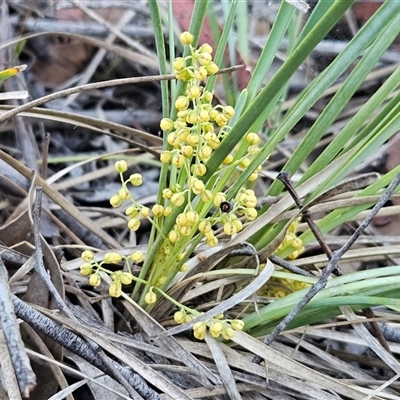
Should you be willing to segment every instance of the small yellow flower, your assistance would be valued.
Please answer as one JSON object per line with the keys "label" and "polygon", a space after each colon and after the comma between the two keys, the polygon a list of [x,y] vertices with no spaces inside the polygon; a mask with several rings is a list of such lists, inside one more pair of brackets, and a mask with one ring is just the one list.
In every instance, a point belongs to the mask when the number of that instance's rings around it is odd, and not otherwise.
{"label": "small yellow flower", "polygon": [[186,313],[185,315],[184,311],[176,311],[174,314],[174,321],[178,324],[183,324],[185,321]]}
{"label": "small yellow flower", "polygon": [[157,298],[156,294],[154,292],[150,291],[147,293],[146,294],[144,300],[146,304],[154,304],[156,302]]}
{"label": "small yellow flower", "polygon": [[208,112],[209,111],[202,109],[204,110],[201,110],[198,116],[199,120],[202,122],[208,122],[210,118],[210,116]]}
{"label": "small yellow flower", "polygon": [[101,283],[101,278],[99,274],[95,273],[94,273],[90,275],[89,280],[89,284],[94,287],[96,287],[100,285]]}
{"label": "small yellow flower", "polygon": [[209,247],[215,247],[218,243],[218,238],[214,236],[210,236],[209,238],[208,236],[206,242]]}
{"label": "small yellow flower", "polygon": [[123,200],[123,201],[127,199],[131,196],[129,191],[126,187],[122,187],[118,192],[119,197]]}
{"label": "small yellow flower", "polygon": [[167,131],[173,128],[174,127],[174,123],[171,119],[167,118],[163,118],[160,122],[160,127],[163,131]]}
{"label": "small yellow flower", "polygon": [[184,203],[185,199],[184,195],[181,193],[175,193],[170,199],[171,201],[174,205],[179,207],[180,206]]}
{"label": "small yellow flower", "polygon": [[200,333],[199,333],[196,331],[194,331],[193,334],[196,339],[200,340],[204,340],[205,336],[206,336],[206,332]]}
{"label": "small yellow flower", "polygon": [[254,208],[248,208],[244,211],[248,220],[254,220],[256,219],[258,214],[256,209]]}
{"label": "small yellow flower", "polygon": [[192,146],[192,147],[196,147],[199,141],[200,140],[199,135],[195,134],[189,134],[186,140],[187,140],[188,144]]}
{"label": "small yellow flower", "polygon": [[207,170],[204,164],[199,163],[197,164],[192,165],[191,170],[194,175],[199,176],[204,176],[207,171]]}
{"label": "small yellow flower", "polygon": [[222,332],[222,336],[225,340],[229,340],[233,338],[234,334],[234,330],[230,327],[227,325],[223,327]]}
{"label": "small yellow flower", "polygon": [[117,264],[122,261],[123,256],[120,254],[116,252],[111,252],[105,254],[103,259],[105,263],[112,264]]}
{"label": "small yellow flower", "polygon": [[117,172],[122,173],[126,172],[128,168],[126,161],[122,160],[115,162],[115,167],[117,171]]}
{"label": "small yellow flower", "polygon": [[225,117],[229,119],[233,118],[234,114],[235,116],[235,111],[233,107],[231,106],[225,106],[222,111]]}
{"label": "small yellow flower", "polygon": [[132,261],[135,261],[133,262],[138,263],[142,261],[143,259],[143,253],[139,251],[136,251],[132,253],[130,257],[131,257]]}
{"label": "small yellow flower", "polygon": [[133,275],[131,273],[127,272],[123,272],[120,276],[120,280],[122,284],[127,285],[131,284],[133,279]]}
{"label": "small yellow flower", "polygon": [[175,106],[178,110],[182,111],[186,110],[189,106],[189,99],[185,96],[179,96],[175,102]]}
{"label": "small yellow flower", "polygon": [[218,338],[220,335],[222,331],[223,326],[221,322],[217,321],[210,326],[209,331],[212,337],[213,336],[214,338]]}
{"label": "small yellow flower", "polygon": [[176,243],[179,239],[180,237],[179,233],[175,230],[173,230],[169,232],[168,237],[168,238],[172,244]]}
{"label": "small yellow flower", "polygon": [[253,181],[257,180],[258,176],[258,173],[257,172],[253,172],[249,177],[248,180],[251,182],[255,182]]}
{"label": "small yellow flower", "polygon": [[233,329],[236,330],[241,331],[244,327],[244,322],[241,320],[232,320],[230,323]]}
{"label": "small yellow flower", "polygon": [[233,156],[230,154],[228,154],[225,158],[223,162],[224,165],[228,165],[232,163],[233,161]]}
{"label": "small yellow flower", "polygon": [[246,140],[249,145],[257,145],[260,141],[260,137],[255,133],[251,132],[246,135]]}
{"label": "small yellow flower", "polygon": [[182,168],[185,162],[185,157],[181,154],[175,154],[172,159],[172,163],[178,168]]}
{"label": "small yellow flower", "polygon": [[176,224],[181,227],[183,226],[187,226],[188,225],[188,221],[187,217],[185,213],[181,213],[177,216],[176,220]]}
{"label": "small yellow flower", "polygon": [[213,62],[212,62],[206,66],[207,73],[210,75],[214,75],[219,71],[219,67]]}
{"label": "small yellow flower", "polygon": [[204,68],[203,66],[198,69],[196,69],[193,73],[194,78],[199,81],[202,81],[206,79],[208,74],[208,73],[205,67]]}
{"label": "small yellow flower", "polygon": [[188,268],[187,264],[183,264],[180,268],[180,272],[186,272]]}
{"label": "small yellow flower", "polygon": [[147,207],[142,207],[142,209],[140,211],[140,215],[144,218],[145,218],[149,217],[150,213],[150,209]]}
{"label": "small yellow flower", "polygon": [[168,206],[166,208],[165,206],[164,212],[164,216],[167,217],[170,215],[171,215],[172,211],[173,211],[172,207]]}
{"label": "small yellow flower", "polygon": [[131,219],[128,223],[128,228],[133,231],[137,231],[139,228],[141,224],[141,221],[139,219],[133,218],[135,219]]}
{"label": "small yellow flower", "polygon": [[152,208],[152,212],[155,217],[159,217],[163,216],[164,211],[164,207],[163,206],[159,204],[155,204]]}
{"label": "small yellow flower", "polygon": [[209,66],[212,61],[212,57],[211,54],[207,53],[208,52],[204,52],[199,54],[198,61],[201,65],[206,67],[207,70],[207,66]]}
{"label": "small yellow flower", "polygon": [[186,145],[181,148],[182,155],[187,158],[188,158],[192,157],[193,153],[194,152],[193,147]]}
{"label": "small yellow flower", "polygon": [[216,194],[214,198],[214,205],[217,207],[219,207],[222,202],[225,201],[226,201],[226,197],[225,193],[221,192],[220,192]]}
{"label": "small yellow flower", "polygon": [[188,94],[191,99],[196,99],[200,97],[201,91],[201,87],[197,86],[193,86],[189,89]]}
{"label": "small yellow flower", "polygon": [[190,210],[186,213],[187,223],[191,226],[192,226],[198,222],[199,218],[199,216],[197,212],[192,210]]}
{"label": "small yellow flower", "polygon": [[208,146],[204,146],[200,149],[199,154],[199,156],[202,160],[206,160],[211,156],[212,152],[212,148]]}
{"label": "small yellow flower", "polygon": [[213,94],[209,91],[204,91],[202,97],[203,100],[208,103],[211,103],[213,99]]}
{"label": "small yellow flower", "polygon": [[188,113],[186,117],[186,122],[189,124],[194,125],[197,121],[198,117],[196,112],[194,111],[192,111]]}
{"label": "small yellow flower", "polygon": [[81,275],[86,276],[87,276],[93,273],[93,268],[91,264],[90,263],[86,263],[80,266],[80,271]]}
{"label": "small yellow flower", "polygon": [[180,142],[180,136],[178,131],[172,131],[174,132],[170,132],[167,137],[167,141],[172,147],[176,148],[179,146]]}
{"label": "small yellow flower", "polygon": [[207,329],[207,326],[205,322],[201,321],[202,322],[196,322],[193,326],[193,331],[198,333],[199,334],[205,333]]}
{"label": "small yellow flower", "polygon": [[201,53],[207,53],[211,54],[213,52],[213,48],[207,43],[205,43],[200,46],[199,51]]}
{"label": "small yellow flower", "polygon": [[162,193],[162,197],[165,199],[170,199],[173,195],[173,193],[171,189],[167,188],[165,189],[163,189]]}
{"label": "small yellow flower", "polygon": [[205,189],[205,187],[204,182],[198,179],[196,179],[192,184],[191,188],[194,194],[198,194],[202,193]]}
{"label": "small yellow flower", "polygon": [[118,207],[122,204],[123,200],[121,198],[117,193],[110,198],[110,203],[113,208],[117,208]]}
{"label": "small yellow flower", "polygon": [[173,62],[173,68],[178,72],[183,70],[186,66],[186,61],[185,59],[181,57],[177,57]]}
{"label": "small yellow flower", "polygon": [[140,186],[142,183],[142,175],[138,173],[136,173],[131,175],[130,175],[129,179],[130,183],[134,186]]}
{"label": "small yellow flower", "polygon": [[198,228],[201,233],[205,234],[212,231],[212,225],[210,221],[208,220],[202,220],[199,224]]}
{"label": "small yellow flower", "polygon": [[117,281],[115,281],[110,285],[109,290],[109,295],[116,298],[120,297],[122,293],[122,287],[121,282]]}
{"label": "small yellow flower", "polygon": [[190,226],[184,226],[180,228],[180,233],[184,236],[190,236],[192,230]]}
{"label": "small yellow flower", "polygon": [[87,263],[91,261],[92,259],[93,261],[94,255],[91,251],[87,250],[83,252],[82,251],[81,257],[85,263]]}
{"label": "small yellow flower", "polygon": [[223,226],[224,231],[226,235],[233,235],[237,232],[235,224],[233,222],[229,221],[230,222],[226,222]]}
{"label": "small yellow flower", "polygon": [[186,31],[185,31],[181,33],[180,38],[181,43],[185,45],[189,45],[193,42],[194,38],[194,37],[190,32]]}
{"label": "small yellow flower", "polygon": [[201,197],[202,201],[206,203],[212,201],[213,199],[213,193],[209,190],[205,190],[205,191],[201,193]]}
{"label": "small yellow flower", "polygon": [[131,218],[134,218],[138,213],[138,212],[137,208],[131,206],[126,209],[125,214]]}

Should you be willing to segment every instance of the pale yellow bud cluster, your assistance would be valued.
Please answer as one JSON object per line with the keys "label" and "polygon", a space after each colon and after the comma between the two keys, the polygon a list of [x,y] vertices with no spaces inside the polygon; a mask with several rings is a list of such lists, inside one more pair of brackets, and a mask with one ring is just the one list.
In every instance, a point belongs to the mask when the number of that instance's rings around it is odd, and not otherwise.
{"label": "pale yellow bud cluster", "polygon": [[292,279],[279,278],[275,277],[271,277],[268,281],[267,284],[258,291],[258,295],[269,297],[282,298],[293,292],[306,288],[310,286],[308,283]]}
{"label": "pale yellow bud cluster", "polygon": [[[206,321],[202,321],[196,322],[193,326],[193,334],[196,339],[201,340],[205,338],[207,331],[212,337],[217,338],[222,337],[223,339],[228,340],[232,339],[234,335],[234,330],[238,331],[244,329],[244,322],[241,320],[223,320],[223,314],[219,314],[213,318]],[[188,322],[192,320],[194,316],[188,315],[183,309],[174,313],[174,319],[177,324],[183,324]]]}
{"label": "pale yellow bud cluster", "polygon": [[93,253],[87,250],[81,254],[81,258],[86,261],[80,268],[80,273],[85,276],[89,276],[89,284],[94,287],[98,287],[102,281],[99,271],[103,271],[111,276],[112,282],[109,288],[109,295],[112,297],[120,297],[122,293],[122,289],[123,285],[130,285],[135,277],[129,272],[119,270],[113,272],[104,268],[104,265],[111,264],[116,265],[124,261],[129,271],[131,270],[130,264],[134,263],[138,263],[143,260],[143,256],[142,252],[138,251],[133,252],[130,256],[124,256],[117,252],[110,252],[105,254],[102,261],[100,262],[95,261]]}
{"label": "pale yellow bud cluster", "polygon": [[276,251],[279,252],[289,247],[295,250],[286,258],[292,259],[296,259],[304,251],[304,247],[301,239],[296,235],[296,231],[298,223],[298,220],[294,220],[290,225],[282,242]]}

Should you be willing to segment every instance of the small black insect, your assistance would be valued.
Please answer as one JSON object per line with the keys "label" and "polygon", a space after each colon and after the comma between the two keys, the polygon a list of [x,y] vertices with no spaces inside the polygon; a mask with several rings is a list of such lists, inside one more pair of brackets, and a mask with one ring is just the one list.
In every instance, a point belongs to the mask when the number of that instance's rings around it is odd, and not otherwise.
{"label": "small black insect", "polygon": [[227,201],[224,201],[220,203],[220,210],[225,213],[226,213],[230,212],[232,208],[232,204],[231,203]]}

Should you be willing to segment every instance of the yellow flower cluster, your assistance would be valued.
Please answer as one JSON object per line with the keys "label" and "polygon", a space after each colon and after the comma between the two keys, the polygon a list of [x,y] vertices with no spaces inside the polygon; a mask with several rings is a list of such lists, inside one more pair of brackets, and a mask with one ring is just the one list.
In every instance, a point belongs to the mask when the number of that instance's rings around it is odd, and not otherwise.
{"label": "yellow flower cluster", "polygon": [[[102,281],[99,271],[103,271],[111,276],[112,282],[109,288],[109,295],[112,297],[120,297],[122,293],[122,289],[123,285],[130,285],[135,278],[131,272],[131,267],[130,263],[140,263],[143,259],[143,254],[138,251],[134,252],[129,256],[124,256],[116,252],[110,252],[105,254],[101,262],[97,262],[94,258],[94,254],[90,251],[86,250],[81,255],[81,257],[84,262],[80,268],[80,273],[85,276],[89,276],[89,284],[94,287],[98,287]],[[110,271],[103,267],[104,264],[112,264],[116,265],[122,262],[124,261],[128,271]]]}
{"label": "yellow flower cluster", "polygon": [[278,252],[286,248],[290,247],[294,249],[294,250],[287,258],[291,259],[295,259],[304,251],[304,247],[302,241],[299,237],[296,236],[296,232],[298,223],[298,220],[294,220],[290,225],[287,231],[284,239],[278,248],[277,251]]}
{"label": "yellow flower cluster", "polygon": [[266,285],[257,292],[261,296],[280,298],[282,298],[293,292],[309,287],[310,285],[307,283],[296,280],[288,279],[281,278],[271,277],[268,281]]}
{"label": "yellow flower cluster", "polygon": [[[230,340],[234,335],[234,331],[237,330],[237,331],[242,330],[244,326],[244,321],[236,319],[234,320],[223,320],[223,314],[220,314],[209,320],[197,322],[193,325],[193,333],[195,338],[199,340],[203,340],[206,336],[207,330],[212,337],[217,338],[221,336],[226,340]],[[179,324],[190,322],[194,317],[186,313],[184,309],[180,309],[182,310],[175,312],[174,317],[175,322]]]}

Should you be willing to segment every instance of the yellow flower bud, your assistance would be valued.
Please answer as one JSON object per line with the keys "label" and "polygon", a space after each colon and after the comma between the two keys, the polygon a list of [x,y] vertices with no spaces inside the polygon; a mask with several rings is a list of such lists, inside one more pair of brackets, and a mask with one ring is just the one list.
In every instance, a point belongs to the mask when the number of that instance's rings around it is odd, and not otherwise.
{"label": "yellow flower bud", "polygon": [[257,145],[260,141],[260,137],[255,133],[251,132],[246,135],[246,140],[249,145]]}
{"label": "yellow flower bud", "polygon": [[172,197],[173,193],[171,189],[167,188],[165,189],[163,189],[162,193],[162,197],[165,199],[170,199]]}
{"label": "yellow flower bud", "polygon": [[223,327],[221,322],[217,321],[212,324],[209,330],[212,337],[213,336],[214,338],[218,338],[220,335]]}
{"label": "yellow flower bud", "polygon": [[168,217],[170,214],[171,216],[172,210],[173,212],[172,207],[168,206],[166,208],[165,206],[164,212],[164,216],[167,217]]}
{"label": "yellow flower bud", "polygon": [[174,244],[178,241],[180,237],[179,233],[175,230],[173,230],[169,232],[168,237],[168,238],[172,244]]}
{"label": "yellow flower bud", "polygon": [[207,77],[208,73],[205,67],[204,68],[203,66],[198,69],[197,69],[193,72],[193,76],[196,80],[201,81],[205,80]]}
{"label": "yellow flower bud", "polygon": [[183,260],[183,259],[185,255],[184,253],[179,253],[177,256],[177,260],[179,261]]}
{"label": "yellow flower bud", "polygon": [[186,272],[188,268],[187,264],[183,264],[180,269],[180,272]]}
{"label": "yellow flower bud", "polygon": [[219,67],[213,62],[211,62],[205,67],[209,75],[214,75],[219,71]]}
{"label": "yellow flower bud", "polygon": [[249,208],[254,208],[257,204],[257,200],[256,196],[249,196],[251,195],[247,196],[244,202],[244,205]]}
{"label": "yellow flower bud", "polygon": [[180,206],[184,203],[185,199],[184,195],[181,193],[175,193],[170,199],[171,201],[174,205],[179,207]]}
{"label": "yellow flower bud", "polygon": [[147,218],[148,217],[150,213],[150,209],[147,207],[142,207],[141,211],[140,209],[140,214],[143,218]]}
{"label": "yellow flower bud", "polygon": [[181,43],[185,45],[189,45],[193,42],[194,38],[194,37],[190,32],[186,31],[185,31],[181,33],[180,38]]}
{"label": "yellow flower bud", "polygon": [[202,201],[206,203],[212,201],[213,199],[213,193],[209,190],[205,190],[205,191],[201,193],[201,197]]}
{"label": "yellow flower bud", "polygon": [[122,173],[126,172],[128,168],[126,161],[122,160],[115,162],[115,167],[117,171],[117,172]]}
{"label": "yellow flower bud", "polygon": [[131,196],[129,191],[126,187],[122,187],[118,192],[119,197],[123,200],[123,201],[127,199]]}
{"label": "yellow flower bud", "polygon": [[237,231],[235,226],[233,222],[226,222],[223,226],[224,231],[226,235],[232,235],[236,233]]}
{"label": "yellow flower bud", "polygon": [[175,148],[179,146],[180,142],[180,136],[178,132],[176,131],[172,132],[170,132],[167,137],[167,141],[171,146]]}
{"label": "yellow flower bud", "polygon": [[251,161],[247,158],[245,157],[241,159],[239,163],[239,167],[243,168],[247,168]]}
{"label": "yellow flower bud", "polygon": [[118,207],[122,204],[123,200],[121,198],[117,193],[110,198],[110,203],[113,208],[117,208]]}
{"label": "yellow flower bud", "polygon": [[235,225],[236,229],[237,232],[241,231],[243,229],[243,225],[241,221],[239,219],[235,219],[234,221],[233,219],[233,224]]}
{"label": "yellow flower bud", "polygon": [[196,331],[195,330],[193,334],[196,339],[200,340],[204,340],[205,336],[206,336],[206,332],[200,333],[199,333]]}
{"label": "yellow flower bud", "polygon": [[188,220],[185,213],[182,213],[178,215],[176,219],[176,224],[181,227],[184,226],[188,225]]}
{"label": "yellow flower bud", "polygon": [[190,124],[194,125],[197,121],[197,113],[195,111],[191,111],[191,113],[190,111],[186,117],[186,121],[189,125]]}
{"label": "yellow flower bud", "polygon": [[212,62],[212,58],[211,54],[204,52],[199,54],[198,61],[201,65],[206,67],[207,70],[207,66]]}
{"label": "yellow flower bud", "polygon": [[211,54],[213,50],[213,48],[207,43],[205,43],[200,46],[199,51],[201,53],[207,53]]}
{"label": "yellow flower bud", "polygon": [[190,226],[184,226],[180,228],[180,233],[184,236],[190,236],[191,232],[191,230],[192,230]]}
{"label": "yellow flower bud", "polygon": [[177,57],[173,62],[173,68],[178,72],[183,70],[186,66],[186,61],[185,59],[181,57]]}
{"label": "yellow flower bud", "polygon": [[244,322],[241,320],[232,320],[230,323],[233,329],[236,330],[241,331],[244,327]]}
{"label": "yellow flower bud", "polygon": [[93,268],[91,264],[90,263],[86,263],[80,266],[80,271],[81,275],[86,276],[87,276],[93,273]]}
{"label": "yellow flower bud", "polygon": [[83,252],[82,251],[81,257],[86,263],[90,262],[92,259],[93,261],[94,255],[91,251],[87,250]]}
{"label": "yellow flower bud", "polygon": [[222,336],[225,340],[229,340],[233,338],[234,334],[234,330],[230,327],[225,325],[222,331]]}
{"label": "yellow flower bud", "polygon": [[208,146],[204,146],[200,149],[199,154],[199,155],[202,160],[206,160],[211,156],[212,152],[212,148]]}
{"label": "yellow flower bud", "polygon": [[224,318],[224,314],[222,313],[218,314],[212,318],[219,320],[220,320]]}
{"label": "yellow flower bud", "polygon": [[225,106],[222,111],[224,115],[227,119],[231,119],[235,115],[235,111],[233,107],[229,106]]}
{"label": "yellow flower bud", "polygon": [[256,209],[254,208],[248,208],[246,209],[245,210],[245,214],[248,220],[254,220],[256,219],[258,214]]}
{"label": "yellow flower bud", "polygon": [[209,247],[214,247],[218,244],[218,240],[217,237],[213,236],[208,238],[207,238],[206,242]]}
{"label": "yellow flower bud", "polygon": [[210,116],[208,112],[208,111],[203,109],[203,110],[200,111],[199,116],[198,116],[200,121],[203,122],[208,122],[210,118]]}
{"label": "yellow flower bud", "polygon": [[186,213],[187,223],[191,226],[198,222],[199,218],[198,212],[191,210]]}
{"label": "yellow flower bud", "polygon": [[213,94],[211,92],[207,91],[205,91],[202,96],[202,100],[207,103],[211,103],[213,99]]}
{"label": "yellow flower bud", "polygon": [[115,281],[110,285],[109,290],[109,295],[116,298],[120,297],[122,293],[122,286],[120,282],[119,281]]}
{"label": "yellow flower bud", "polygon": [[258,173],[256,172],[254,172],[249,176],[248,181],[252,182],[256,180],[257,180],[258,176]]}
{"label": "yellow flower bud", "polygon": [[200,322],[196,322],[193,326],[193,331],[194,331],[200,334],[206,332],[207,328],[207,326],[205,322],[201,321]]}
{"label": "yellow flower bud", "polygon": [[207,171],[207,170],[204,164],[198,163],[200,164],[196,164],[192,165],[191,170],[194,175],[199,176],[204,176]]}
{"label": "yellow flower bud", "polygon": [[202,193],[205,189],[205,187],[204,182],[198,179],[196,179],[192,184],[191,188],[194,194],[198,194]]}
{"label": "yellow flower bud", "polygon": [[163,131],[167,131],[173,128],[174,127],[174,123],[171,119],[167,118],[162,118],[160,122],[160,127]]}
{"label": "yellow flower bud", "polygon": [[134,186],[140,186],[142,183],[142,175],[138,173],[136,173],[131,175],[130,175],[129,179],[130,183]]}
{"label": "yellow flower bud", "polygon": [[131,206],[126,209],[125,214],[131,218],[133,218],[138,214],[138,210],[134,207]]}
{"label": "yellow flower bud", "polygon": [[210,221],[208,220],[202,220],[199,224],[198,228],[201,233],[205,234],[211,231],[212,227],[212,225]]}
{"label": "yellow flower bud", "polygon": [[128,228],[133,231],[137,231],[139,228],[141,224],[141,221],[139,219],[133,218],[135,219],[131,219],[128,223]]}
{"label": "yellow flower bud", "polygon": [[178,110],[182,111],[187,109],[189,106],[189,99],[185,96],[179,96],[175,102],[175,106]]}
{"label": "yellow flower bud", "polygon": [[143,259],[143,253],[139,251],[136,251],[132,253],[131,256],[130,256],[133,262],[138,263],[142,261]]}
{"label": "yellow flower bud", "polygon": [[146,304],[154,304],[156,302],[157,298],[156,294],[154,292],[150,291],[147,293],[146,294],[144,300]]}
{"label": "yellow flower bud", "polygon": [[185,162],[185,157],[181,154],[175,154],[172,159],[172,163],[178,168],[182,168]]}
{"label": "yellow flower bud", "polygon": [[228,154],[225,158],[223,162],[224,165],[228,165],[232,163],[233,161],[233,156],[230,154]]}
{"label": "yellow flower bud", "polygon": [[164,211],[164,207],[163,206],[159,204],[155,204],[152,208],[153,215],[156,217],[160,217],[163,216]]}
{"label": "yellow flower bud", "polygon": [[181,149],[182,155],[187,158],[188,158],[192,157],[193,153],[193,147],[186,145],[188,146],[183,146]]}
{"label": "yellow flower bud", "polygon": [[186,314],[182,311],[178,311],[174,313],[174,321],[178,324],[183,324],[185,321]]}
{"label": "yellow flower bud", "polygon": [[192,147],[196,147],[199,141],[199,135],[195,134],[189,134],[187,138],[187,140],[188,144],[192,146]]}
{"label": "yellow flower bud", "polygon": [[196,99],[200,97],[202,87],[198,86],[193,86],[189,89],[188,94],[191,99]]}
{"label": "yellow flower bud", "polygon": [[127,285],[131,284],[133,279],[133,275],[131,273],[127,272],[123,272],[120,276],[120,280],[122,284]]}
{"label": "yellow flower bud", "polygon": [[89,280],[89,284],[94,287],[96,287],[100,285],[101,283],[101,278],[99,274],[95,273],[93,273],[92,275],[91,273]]}

